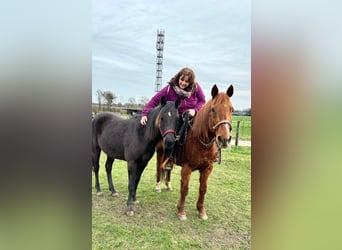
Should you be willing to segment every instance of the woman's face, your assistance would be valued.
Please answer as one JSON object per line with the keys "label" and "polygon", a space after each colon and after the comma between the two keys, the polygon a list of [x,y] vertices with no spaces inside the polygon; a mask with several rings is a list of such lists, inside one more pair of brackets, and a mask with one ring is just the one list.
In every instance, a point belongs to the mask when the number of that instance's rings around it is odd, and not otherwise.
{"label": "woman's face", "polygon": [[182,75],[179,79],[179,87],[182,89],[184,89],[189,86],[190,82],[189,84],[189,77],[187,76]]}

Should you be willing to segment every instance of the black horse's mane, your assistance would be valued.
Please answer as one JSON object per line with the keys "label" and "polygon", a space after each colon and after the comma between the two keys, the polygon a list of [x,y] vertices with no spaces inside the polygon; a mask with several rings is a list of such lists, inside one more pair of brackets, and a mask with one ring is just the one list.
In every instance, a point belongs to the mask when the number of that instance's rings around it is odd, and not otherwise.
{"label": "black horse's mane", "polygon": [[154,140],[158,136],[159,130],[156,125],[156,122],[158,114],[162,107],[163,106],[159,105],[158,106],[152,109],[149,113],[147,119],[148,117],[148,121],[146,125],[146,129],[145,138],[149,140]]}

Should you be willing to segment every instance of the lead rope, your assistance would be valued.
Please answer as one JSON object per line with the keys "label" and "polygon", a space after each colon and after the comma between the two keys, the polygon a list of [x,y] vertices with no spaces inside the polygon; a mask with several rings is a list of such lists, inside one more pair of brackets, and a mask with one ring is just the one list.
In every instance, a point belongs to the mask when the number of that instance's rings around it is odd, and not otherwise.
{"label": "lead rope", "polygon": [[208,143],[204,143],[198,136],[198,138],[202,145],[206,147],[207,148],[208,148],[213,145],[213,144],[215,141],[218,149],[218,153],[217,155],[218,159],[217,160],[218,164],[221,164],[221,147],[219,147],[219,145],[217,143],[214,136],[213,140]]}

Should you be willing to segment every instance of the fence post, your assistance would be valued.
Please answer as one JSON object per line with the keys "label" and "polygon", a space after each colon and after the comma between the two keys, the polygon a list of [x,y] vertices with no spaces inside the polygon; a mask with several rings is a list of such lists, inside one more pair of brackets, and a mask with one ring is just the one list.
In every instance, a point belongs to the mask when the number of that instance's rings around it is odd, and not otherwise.
{"label": "fence post", "polygon": [[237,124],[236,133],[235,146],[238,146],[239,137],[240,133],[240,121],[238,121]]}

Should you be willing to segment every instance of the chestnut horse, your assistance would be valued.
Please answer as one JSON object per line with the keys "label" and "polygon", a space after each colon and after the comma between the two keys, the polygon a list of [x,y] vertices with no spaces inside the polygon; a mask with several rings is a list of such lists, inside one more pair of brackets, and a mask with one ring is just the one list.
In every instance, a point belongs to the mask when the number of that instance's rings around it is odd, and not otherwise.
{"label": "chestnut horse", "polygon": [[[180,220],[186,220],[185,204],[185,200],[188,193],[188,188],[191,175],[193,171],[198,170],[200,173],[200,179],[199,194],[197,202],[197,208],[200,218],[205,220],[208,218],[204,206],[204,201],[207,188],[207,184],[208,178],[213,169],[213,164],[218,156],[220,159],[220,152],[221,148],[227,148],[231,140],[232,122],[232,117],[233,107],[230,98],[233,94],[233,87],[231,84],[226,93],[220,92],[215,84],[211,90],[211,94],[212,98],[202,107],[194,118],[192,126],[187,133],[186,139],[184,147],[177,150],[177,154],[175,158],[175,163],[182,167],[181,174],[180,196],[177,207],[178,209],[178,216]],[[157,144],[157,187],[158,185],[158,176],[160,182],[160,175],[168,160],[163,161],[163,155],[162,144]],[[171,177],[169,171],[167,178]]]}

